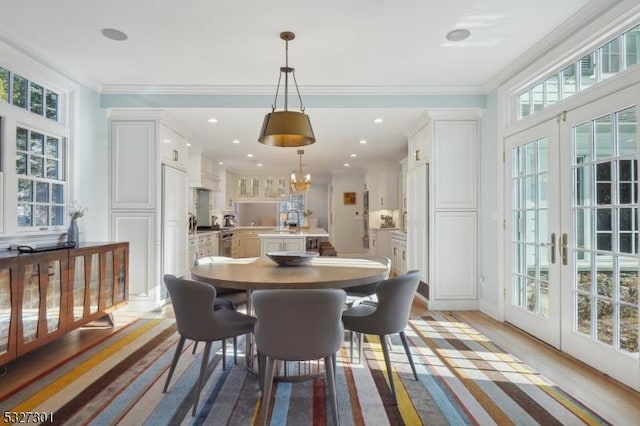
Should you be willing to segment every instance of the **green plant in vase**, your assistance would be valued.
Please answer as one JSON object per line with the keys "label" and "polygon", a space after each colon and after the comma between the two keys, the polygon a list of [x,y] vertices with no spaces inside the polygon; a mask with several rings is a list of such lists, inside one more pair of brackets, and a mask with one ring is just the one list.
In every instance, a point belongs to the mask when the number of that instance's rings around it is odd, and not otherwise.
{"label": "green plant in vase", "polygon": [[308,228],[309,226],[309,219],[313,212],[313,211],[308,209],[304,211],[303,212],[303,227]]}

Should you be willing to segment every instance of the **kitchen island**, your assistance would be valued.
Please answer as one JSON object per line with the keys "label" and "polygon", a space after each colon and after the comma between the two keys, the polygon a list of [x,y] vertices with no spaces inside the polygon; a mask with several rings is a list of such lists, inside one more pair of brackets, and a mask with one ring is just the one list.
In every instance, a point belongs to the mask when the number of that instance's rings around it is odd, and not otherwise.
{"label": "kitchen island", "polygon": [[271,230],[262,232],[258,234],[261,244],[261,256],[265,256],[269,252],[294,251],[303,251],[318,250],[318,241],[329,240],[329,233],[321,228],[300,229],[295,231],[283,230],[275,228]]}

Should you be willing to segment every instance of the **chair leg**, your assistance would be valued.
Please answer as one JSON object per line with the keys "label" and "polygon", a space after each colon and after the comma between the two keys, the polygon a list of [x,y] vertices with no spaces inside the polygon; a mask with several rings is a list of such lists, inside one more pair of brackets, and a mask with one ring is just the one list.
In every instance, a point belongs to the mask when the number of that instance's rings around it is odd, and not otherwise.
{"label": "chair leg", "polygon": [[335,354],[334,353],[331,357],[333,366],[334,376],[335,377],[337,370],[337,355]]}
{"label": "chair leg", "polygon": [[186,338],[181,336],[177,345],[175,353],[172,362],[163,391],[163,393],[166,393],[169,384],[182,351]]}
{"label": "chair leg", "polygon": [[404,330],[403,330],[399,332],[400,337],[411,366],[414,376],[415,379],[418,380],[418,378],[416,370],[414,363],[408,343]]}
{"label": "chair leg", "polygon": [[326,376],[329,392],[330,404],[332,408],[333,420],[334,425],[339,426],[338,413],[336,391],[336,381],[334,363],[335,357],[335,353],[334,355],[324,358],[325,366],[325,370]]}
{"label": "chair leg", "polygon": [[388,347],[385,335],[379,336],[381,345],[383,352],[384,357],[388,376],[389,382],[393,397],[395,403],[397,404],[397,401],[395,385],[394,383]]}
{"label": "chair leg", "polygon": [[234,365],[237,365],[237,336],[234,336],[233,339],[234,357]]}
{"label": "chair leg", "polygon": [[222,362],[223,364],[222,367],[224,371],[226,368],[226,341],[224,338],[222,341]]}
{"label": "chair leg", "polygon": [[192,412],[192,416],[195,416],[200,395],[203,384],[205,374],[209,359],[212,342],[207,340],[205,347],[201,364],[200,372],[197,383],[196,388],[196,392],[194,396],[194,402]]}
{"label": "chair leg", "polygon": [[358,358],[358,363],[361,365],[363,361],[363,338],[364,334],[362,333],[357,333],[358,341],[358,352],[359,350]]}
{"label": "chair leg", "polygon": [[258,373],[259,387],[262,392],[264,389],[265,365],[265,355],[258,351],[257,353],[258,365]]}
{"label": "chair leg", "polygon": [[352,365],[353,361],[353,335],[355,333],[351,330],[349,330],[350,351],[350,362]]}
{"label": "chair leg", "polygon": [[266,426],[267,425],[269,406],[270,400],[273,381],[274,369],[274,359],[270,357],[266,356],[266,361],[264,381],[264,388],[262,396],[262,402],[261,425]]}
{"label": "chair leg", "polygon": [[195,354],[196,352],[197,347],[199,342],[197,341],[195,341],[192,352],[192,354]]}

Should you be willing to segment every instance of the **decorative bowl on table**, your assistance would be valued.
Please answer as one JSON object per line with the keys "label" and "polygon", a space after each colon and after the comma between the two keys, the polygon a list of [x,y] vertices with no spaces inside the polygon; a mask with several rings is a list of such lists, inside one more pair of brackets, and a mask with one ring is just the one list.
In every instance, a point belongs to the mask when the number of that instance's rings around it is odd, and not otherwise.
{"label": "decorative bowl on table", "polygon": [[270,252],[266,254],[267,257],[279,266],[300,266],[308,264],[311,260],[320,254],[317,252],[301,252],[289,251],[287,252]]}

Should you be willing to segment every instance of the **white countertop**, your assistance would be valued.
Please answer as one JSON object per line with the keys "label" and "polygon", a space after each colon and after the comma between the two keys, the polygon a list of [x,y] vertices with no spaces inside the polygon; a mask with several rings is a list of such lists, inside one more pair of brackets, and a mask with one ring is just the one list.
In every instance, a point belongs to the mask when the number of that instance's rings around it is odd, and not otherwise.
{"label": "white countertop", "polygon": [[258,236],[267,238],[271,237],[284,238],[314,237],[329,237],[329,233],[327,233],[324,229],[320,228],[316,228],[302,229],[292,232],[287,229],[281,229],[272,227],[270,232],[259,233]]}
{"label": "white countertop", "polygon": [[237,226],[232,229],[234,230],[241,230],[239,231],[248,230],[273,230],[278,229],[274,226]]}

